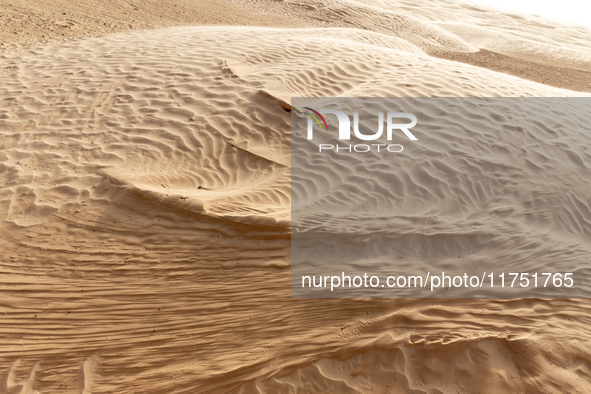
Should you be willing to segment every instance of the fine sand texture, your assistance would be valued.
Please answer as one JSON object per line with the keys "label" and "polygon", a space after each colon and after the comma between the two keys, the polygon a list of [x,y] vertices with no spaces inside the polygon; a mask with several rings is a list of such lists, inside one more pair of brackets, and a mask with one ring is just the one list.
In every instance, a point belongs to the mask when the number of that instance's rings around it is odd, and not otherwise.
{"label": "fine sand texture", "polygon": [[[591,97],[591,32],[580,27],[557,24],[534,16],[514,15],[449,0],[411,2],[379,0],[353,1],[238,1],[89,2],[2,0],[0,73],[0,394],[62,393],[399,393],[428,394],[477,393],[591,393],[591,304],[588,299],[292,299],[290,289],[291,97]],[[466,190],[471,180],[481,176],[481,168],[468,165],[460,171],[435,171],[439,195],[424,204],[470,197],[470,202],[460,209],[437,204],[438,214],[452,224],[476,220],[499,237],[520,239],[524,247],[507,251],[530,263],[551,264],[553,257],[587,266],[591,260],[590,136],[578,121],[577,126],[545,131],[537,146],[532,135],[506,140],[482,133],[460,148],[467,161],[486,158],[486,168],[509,168],[498,180],[512,185],[511,193],[492,203],[488,191]],[[458,153],[459,134],[438,146],[438,154],[421,160],[442,170],[442,158]],[[529,162],[528,168],[546,186],[520,194],[518,170]],[[423,230],[435,212],[407,209],[409,235]],[[401,201],[411,206],[424,187],[411,175],[403,179]],[[423,246],[433,248],[431,239],[465,237],[464,229],[450,225],[442,233],[432,228]],[[73,27],[54,27],[54,21],[74,20]],[[579,279],[588,283],[591,273],[582,269]],[[551,251],[540,239],[552,239]],[[482,56],[499,57],[492,64]],[[467,119],[478,114],[463,110]]]}

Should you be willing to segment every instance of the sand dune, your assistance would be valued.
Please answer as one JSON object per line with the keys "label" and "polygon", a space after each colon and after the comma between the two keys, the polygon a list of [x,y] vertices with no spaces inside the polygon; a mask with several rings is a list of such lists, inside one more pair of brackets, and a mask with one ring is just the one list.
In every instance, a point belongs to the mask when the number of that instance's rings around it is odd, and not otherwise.
{"label": "sand dune", "polygon": [[[447,1],[424,2],[425,8],[402,2],[370,1],[299,2],[220,2],[238,24],[261,26],[197,26],[123,32],[99,37],[4,48],[0,54],[0,211],[2,295],[0,306],[0,393],[293,393],[297,392],[480,393],[588,392],[591,388],[589,301],[585,299],[304,300],[290,298],[290,147],[291,97],[349,96],[354,97],[590,97],[583,93],[432,56],[438,53],[475,53],[480,47],[535,61],[544,48],[543,63],[587,72],[589,32],[571,26],[554,26],[540,18],[484,13],[480,8]],[[531,250],[517,250],[522,261],[532,261],[543,248],[540,239],[553,240],[552,254],[581,265],[590,257],[589,136],[580,118],[568,129],[506,141],[483,133],[463,148],[466,154],[484,159],[515,156],[512,175],[490,180],[514,182],[514,194],[483,209],[492,194],[479,193],[467,185],[479,176],[481,168],[465,167],[463,175],[441,171],[429,197],[418,202],[411,188],[404,196],[408,232],[418,233],[435,213],[447,220],[443,233],[461,234],[462,218],[480,218],[497,239],[528,238]],[[519,169],[529,160],[529,171],[549,179],[545,187],[533,196],[519,194]],[[441,159],[430,157],[425,162],[441,168],[458,146],[440,143]],[[528,200],[539,214],[528,224],[540,234],[526,234],[521,221],[530,218]],[[469,204],[454,211],[446,202],[463,193]],[[501,37],[505,45],[481,37]],[[469,29],[456,28],[460,22],[471,24]],[[543,39],[530,36],[544,30]],[[420,242],[416,250],[430,250]]]}
{"label": "sand dune", "polygon": [[497,29],[490,29],[459,23],[442,22],[437,25],[454,33],[473,45],[479,48],[501,53],[518,58],[541,64],[552,65],[558,64],[571,69],[586,71],[591,71],[591,51],[564,47],[554,40],[547,39],[541,40],[531,34],[516,35],[515,31],[507,32]]}

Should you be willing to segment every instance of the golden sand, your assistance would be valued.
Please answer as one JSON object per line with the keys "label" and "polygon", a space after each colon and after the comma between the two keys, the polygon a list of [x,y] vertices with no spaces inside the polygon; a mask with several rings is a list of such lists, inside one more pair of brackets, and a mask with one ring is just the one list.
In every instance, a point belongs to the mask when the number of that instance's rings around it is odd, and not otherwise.
{"label": "golden sand", "polygon": [[[16,0],[2,5],[0,64],[0,296],[0,393],[410,393],[582,393],[591,391],[590,304],[587,299],[455,299],[306,300],[290,298],[290,115],[285,109],[293,96],[328,96],[589,97],[591,68],[591,31],[530,16],[508,14],[452,1],[241,1],[78,2]],[[555,138],[557,147],[550,153],[528,145],[522,155],[537,158],[549,186],[572,188],[571,200],[549,200],[548,228],[532,223],[532,228],[563,243],[555,256],[590,260],[591,216],[589,135],[566,133]],[[508,194],[504,208],[522,210],[528,197]],[[518,149],[480,134],[473,143],[497,148]],[[468,213],[492,221],[495,206]],[[438,181],[451,186],[456,180],[443,176]],[[410,194],[418,185],[410,180],[405,185]],[[523,166],[518,156],[506,166]],[[483,194],[473,204],[488,205]],[[534,233],[527,241],[538,251]],[[453,145],[441,145],[451,154]]]}

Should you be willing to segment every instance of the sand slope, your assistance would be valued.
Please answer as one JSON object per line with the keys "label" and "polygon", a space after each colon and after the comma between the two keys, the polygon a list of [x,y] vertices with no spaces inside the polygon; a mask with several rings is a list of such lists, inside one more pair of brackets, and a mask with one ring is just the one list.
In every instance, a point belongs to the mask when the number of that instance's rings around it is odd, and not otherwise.
{"label": "sand slope", "polygon": [[[252,27],[185,27],[114,34],[104,37],[4,50],[1,54],[0,127],[1,300],[0,305],[0,393],[60,393],[372,392],[411,393],[587,392],[591,375],[588,300],[293,300],[289,298],[290,114],[286,110],[292,96],[524,96],[561,97],[586,95],[455,62],[433,58],[428,53],[440,48],[450,51],[474,51],[476,44],[432,22],[425,15],[405,16],[380,5],[349,2],[309,5],[258,3],[277,15],[287,15],[296,6],[294,20],[305,20],[310,11],[330,23],[336,19],[347,21],[346,27],[298,29],[268,29]],[[588,137],[565,132],[567,143],[557,149],[577,163],[544,163],[545,176],[562,176],[564,181],[583,179],[589,170]],[[575,200],[560,203],[574,220],[562,224],[577,230],[576,241],[588,248],[589,197],[583,184]],[[368,31],[358,29],[378,14],[397,23]],[[564,40],[561,45],[584,54],[579,42]],[[434,3],[452,14],[459,6]],[[501,148],[501,141],[487,140],[485,146]],[[566,248],[573,234],[563,236]],[[442,184],[454,182],[442,174]],[[587,258],[582,246],[577,257]]]}

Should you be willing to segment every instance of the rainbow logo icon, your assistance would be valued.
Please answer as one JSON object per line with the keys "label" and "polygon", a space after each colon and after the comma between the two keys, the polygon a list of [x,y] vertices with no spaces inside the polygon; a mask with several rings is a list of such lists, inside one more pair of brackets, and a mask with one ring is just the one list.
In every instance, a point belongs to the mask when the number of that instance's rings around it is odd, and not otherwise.
{"label": "rainbow logo icon", "polygon": [[319,125],[322,131],[323,127],[320,121],[320,120],[321,119],[324,124],[325,128],[326,126],[326,131],[328,131],[328,127],[326,122],[323,116],[317,111],[311,108],[307,107],[302,107],[314,113],[304,112],[304,114],[311,116]]}

